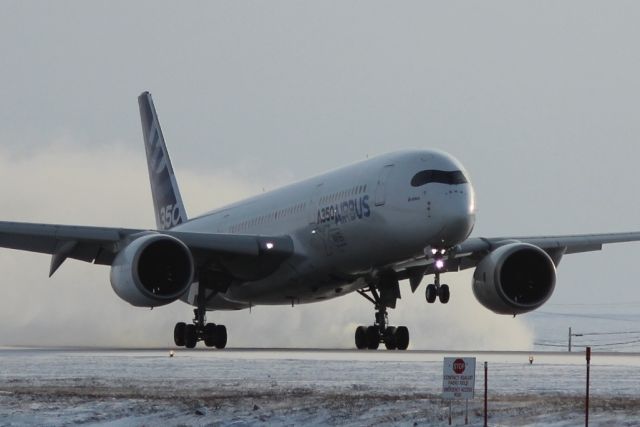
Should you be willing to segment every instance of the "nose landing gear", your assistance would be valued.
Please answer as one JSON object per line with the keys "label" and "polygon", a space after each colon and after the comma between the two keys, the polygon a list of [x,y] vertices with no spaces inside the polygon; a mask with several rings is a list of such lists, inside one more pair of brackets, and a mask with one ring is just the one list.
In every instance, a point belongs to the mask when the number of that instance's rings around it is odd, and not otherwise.
{"label": "nose landing gear", "polygon": [[436,271],[434,280],[434,284],[430,284],[426,287],[425,298],[428,303],[434,303],[438,299],[443,304],[447,304],[450,298],[450,293],[449,286],[445,284],[440,284],[440,273]]}
{"label": "nose landing gear", "polygon": [[[370,287],[366,290],[359,290],[358,293],[374,304],[376,312],[374,325],[368,326],[358,326],[355,333],[355,341],[357,349],[368,349],[373,350],[378,349],[380,343],[384,343],[386,348],[390,350],[396,349],[401,350],[407,350],[409,343],[409,332],[407,326],[400,326],[396,327],[388,325],[388,314],[386,308],[381,302],[379,293],[374,287]],[[372,294],[367,296],[367,290]]]}
{"label": "nose landing gear", "polygon": [[444,255],[444,251],[431,250],[434,257],[435,274],[434,272],[434,283],[430,284],[426,287],[425,298],[428,303],[434,303],[438,298],[442,304],[448,303],[450,296],[449,286],[445,284],[440,285],[440,278],[441,270],[445,268],[445,263],[441,255]]}

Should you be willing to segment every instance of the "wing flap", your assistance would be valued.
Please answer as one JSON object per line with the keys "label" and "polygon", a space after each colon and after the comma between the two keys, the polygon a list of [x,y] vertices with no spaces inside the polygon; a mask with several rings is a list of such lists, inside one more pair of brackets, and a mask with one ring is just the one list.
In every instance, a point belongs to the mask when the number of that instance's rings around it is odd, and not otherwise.
{"label": "wing flap", "polygon": [[55,251],[52,256],[50,267],[49,277],[51,277],[68,257],[73,251],[79,242],[72,240],[69,241],[59,242]]}
{"label": "wing flap", "polygon": [[289,236],[259,236],[253,235],[221,234],[216,234],[196,232],[183,232],[170,230],[161,232],[175,237],[182,241],[191,249],[219,253],[238,255],[256,256],[267,252],[276,254],[287,255],[293,254],[293,242]]}

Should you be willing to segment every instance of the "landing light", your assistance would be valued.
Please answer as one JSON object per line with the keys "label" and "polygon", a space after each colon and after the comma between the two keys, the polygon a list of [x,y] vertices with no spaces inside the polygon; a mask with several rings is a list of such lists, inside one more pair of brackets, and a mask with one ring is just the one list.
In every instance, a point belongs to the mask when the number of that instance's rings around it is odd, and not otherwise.
{"label": "landing light", "polygon": [[436,269],[441,270],[444,266],[444,261],[442,259],[438,259],[437,261],[436,259],[435,265]]}
{"label": "landing light", "polygon": [[267,247],[265,248],[269,250],[274,248],[274,244],[271,242],[267,242],[265,246]]}

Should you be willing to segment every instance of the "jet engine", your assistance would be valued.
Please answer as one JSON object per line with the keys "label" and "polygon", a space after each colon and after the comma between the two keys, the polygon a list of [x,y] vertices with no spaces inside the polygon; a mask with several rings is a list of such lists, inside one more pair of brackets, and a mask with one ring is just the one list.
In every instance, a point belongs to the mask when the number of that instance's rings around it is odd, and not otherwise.
{"label": "jet engine", "polygon": [[150,233],[137,238],[130,243],[118,253],[112,264],[110,275],[111,286],[118,296],[132,305],[142,307],[153,307],[168,304],[176,300],[186,292],[193,280],[194,272],[194,262],[189,248],[181,241],[171,236],[157,233]]}
{"label": "jet engine", "polygon": [[482,305],[495,313],[513,315],[525,313],[537,309],[549,299],[553,292],[556,280],[556,271],[555,264],[546,252],[536,246],[519,242],[513,242],[500,247],[491,252],[478,264],[473,277],[473,291],[476,298]]}

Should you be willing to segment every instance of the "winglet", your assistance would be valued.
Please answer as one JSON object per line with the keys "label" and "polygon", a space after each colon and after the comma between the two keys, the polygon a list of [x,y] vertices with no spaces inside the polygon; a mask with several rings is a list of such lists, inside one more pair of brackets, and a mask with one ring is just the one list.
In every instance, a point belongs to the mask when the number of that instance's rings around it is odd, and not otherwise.
{"label": "winglet", "polygon": [[157,226],[158,230],[166,230],[187,221],[187,216],[178,187],[158,118],[150,93],[145,91],[138,98],[145,148]]}

